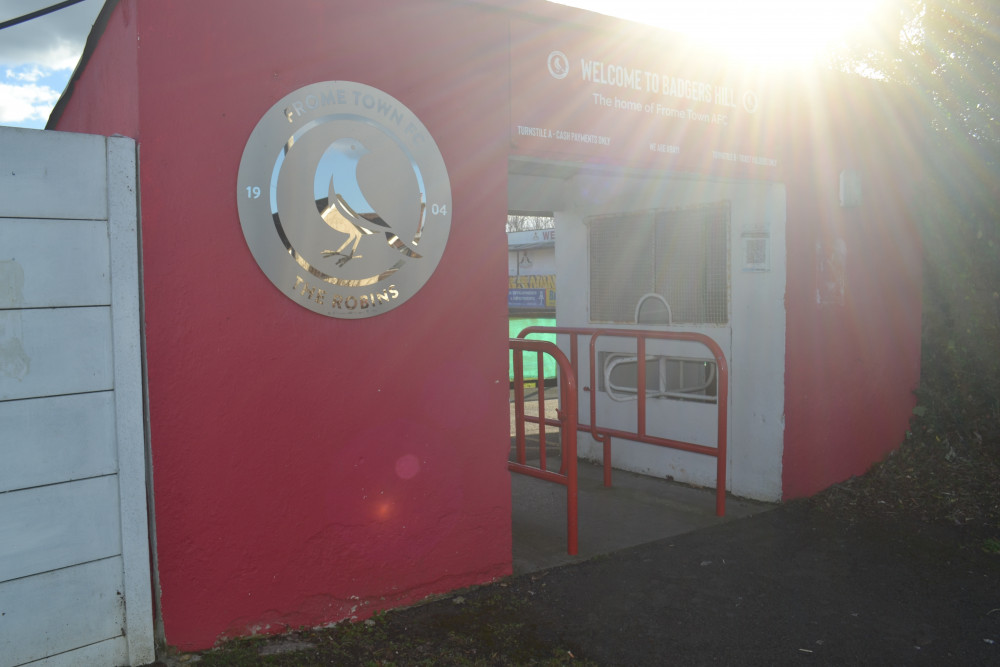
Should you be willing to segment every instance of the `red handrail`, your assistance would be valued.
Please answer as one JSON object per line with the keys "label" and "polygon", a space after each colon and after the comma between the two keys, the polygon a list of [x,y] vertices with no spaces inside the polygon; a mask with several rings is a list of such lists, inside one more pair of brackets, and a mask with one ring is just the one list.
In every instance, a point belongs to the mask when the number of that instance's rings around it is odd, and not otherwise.
{"label": "red handrail", "polygon": [[[553,343],[539,340],[509,339],[509,348],[513,351],[515,431],[516,443],[516,461],[508,461],[508,467],[511,471],[564,485],[567,489],[567,550],[570,555],[576,555],[578,550],[578,491],[577,468],[577,437],[578,405],[576,374],[562,351]],[[559,367],[559,386],[569,400],[563,400],[556,421],[545,418],[545,400],[542,358],[544,354],[552,355]],[[533,352],[537,353],[539,416],[525,415],[524,396],[523,352]],[[547,470],[545,431],[546,424],[558,426],[561,430],[561,464],[559,473]],[[539,424],[540,453],[538,467],[528,465],[526,455],[525,422]]]}
{"label": "red handrail", "polygon": [[[603,445],[604,475],[604,486],[611,486],[611,438],[614,437],[716,457],[716,515],[725,516],[725,502],[728,412],[728,368],[724,353],[718,343],[704,334],[688,332],[600,328],[531,326],[521,331],[517,338],[524,339],[533,333],[570,334],[570,360],[573,376],[578,373],[578,336],[590,336],[590,386],[583,389],[590,392],[590,424],[579,424],[577,428],[588,432]],[[691,341],[702,344],[713,354],[717,368],[717,447],[711,447],[665,438],[651,436],[646,433],[646,400],[638,400],[641,393],[637,392],[637,427],[635,432],[597,426],[596,401],[597,388],[596,375],[596,342],[599,337],[632,338],[636,340],[636,359],[644,359],[647,339]],[[646,369],[644,363],[637,363],[637,387],[646,387]]]}

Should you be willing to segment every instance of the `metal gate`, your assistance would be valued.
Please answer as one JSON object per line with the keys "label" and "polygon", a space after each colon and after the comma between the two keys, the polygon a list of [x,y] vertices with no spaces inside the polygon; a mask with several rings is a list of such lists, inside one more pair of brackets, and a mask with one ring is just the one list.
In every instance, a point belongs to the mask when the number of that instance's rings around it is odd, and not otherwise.
{"label": "metal gate", "polygon": [[136,147],[131,139],[0,128],[0,541],[0,667],[20,665],[137,665],[154,661],[154,654],[145,474],[139,303]]}

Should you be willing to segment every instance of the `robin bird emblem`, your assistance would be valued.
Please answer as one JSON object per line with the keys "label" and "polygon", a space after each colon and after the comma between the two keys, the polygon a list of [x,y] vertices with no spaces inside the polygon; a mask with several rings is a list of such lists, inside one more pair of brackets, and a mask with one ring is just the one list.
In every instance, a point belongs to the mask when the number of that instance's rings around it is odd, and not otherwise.
{"label": "robin bird emblem", "polygon": [[[321,219],[328,227],[347,236],[343,244],[335,250],[323,250],[321,254],[325,257],[338,256],[337,266],[345,266],[351,259],[363,257],[357,251],[362,237],[384,233],[388,245],[408,257],[420,259],[421,255],[412,247],[417,244],[417,240],[403,241],[389,223],[367,201],[358,176],[359,170],[365,170],[370,153],[361,141],[348,137],[335,140],[325,151],[320,161],[316,181],[326,180],[325,175],[329,173],[327,197],[316,199],[316,208]],[[422,194],[420,212],[422,217],[424,207]]]}

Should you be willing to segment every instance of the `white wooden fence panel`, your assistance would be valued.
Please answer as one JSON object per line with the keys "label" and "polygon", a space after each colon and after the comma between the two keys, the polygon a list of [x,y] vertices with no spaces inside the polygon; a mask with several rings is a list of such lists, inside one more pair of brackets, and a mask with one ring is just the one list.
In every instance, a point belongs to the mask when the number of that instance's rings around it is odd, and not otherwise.
{"label": "white wooden fence panel", "polygon": [[0,275],[8,272],[12,274],[8,284],[16,285],[20,274],[21,289],[0,291],[0,308],[25,308],[100,305],[110,305],[110,270],[107,223],[103,221],[85,221],[0,219]]}
{"label": "white wooden fence panel", "polygon": [[141,665],[155,660],[146,496],[139,301],[137,171],[135,145],[133,140],[0,128],[0,357],[0,667],[29,664],[53,667],[78,666]]}
{"label": "white wooden fence panel", "polygon": [[113,388],[111,317],[109,307],[86,307],[82,308],[34,309],[0,311],[0,400],[7,400],[108,390]]}
{"label": "white wooden fence panel", "polygon": [[118,442],[122,443],[118,452],[124,582],[128,651],[133,665],[154,660],[149,538],[147,518],[146,458],[143,396],[141,322],[139,291],[139,220],[137,178],[138,168],[135,142],[125,138],[109,138],[107,144],[109,185],[108,192],[110,257],[112,272],[112,299],[116,430]]}
{"label": "white wooden fence panel", "polygon": [[[123,635],[124,624],[124,604],[122,595],[122,558],[114,557],[11,581],[0,583],[0,616],[3,620],[0,635],[0,667],[12,667]],[[110,666],[122,663],[102,658],[88,664]]]}
{"label": "white wooden fence panel", "polygon": [[129,663],[127,643],[125,637],[119,636],[30,663],[30,667],[79,667],[83,665],[125,665]]}
{"label": "white wooden fence panel", "polygon": [[0,171],[0,201],[4,202],[0,216],[18,218],[86,219],[107,219],[107,175],[105,151],[105,138],[97,136],[10,128],[3,128],[4,133],[0,147],[3,167]]}
{"label": "white wooden fence panel", "polygon": [[111,557],[121,553],[117,475],[100,477],[0,494],[0,581],[11,580],[94,560]]}
{"label": "white wooden fence panel", "polygon": [[0,433],[4,442],[1,448],[4,461],[0,465],[0,492],[98,476],[117,472],[115,437],[115,413],[113,392],[102,392],[13,401],[0,402]]}

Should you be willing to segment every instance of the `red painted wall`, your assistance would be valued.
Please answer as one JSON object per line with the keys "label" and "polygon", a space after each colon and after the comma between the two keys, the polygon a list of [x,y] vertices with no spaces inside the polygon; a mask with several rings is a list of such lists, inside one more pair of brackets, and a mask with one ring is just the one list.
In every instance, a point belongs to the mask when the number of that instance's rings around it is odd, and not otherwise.
{"label": "red painted wall", "polygon": [[[912,393],[919,382],[922,248],[909,205],[910,195],[921,179],[920,128],[905,92],[876,83],[830,76],[812,83],[809,96],[788,97],[797,140],[786,145],[791,178],[787,188],[787,238],[785,433],[782,478],[784,499],[809,496],[833,484],[862,473],[901,443],[916,399]],[[862,205],[843,209],[839,202],[839,173],[847,168],[861,173]]]}
{"label": "red painted wall", "polygon": [[[901,440],[919,373],[920,248],[905,205],[915,157],[905,151],[912,137],[885,130],[902,125],[899,103],[872,86],[793,82],[761,89],[766,112],[747,134],[666,125],[663,141],[699,150],[714,146],[778,157],[778,169],[651,153],[645,136],[658,128],[644,123],[617,129],[615,150],[594,152],[514,139],[512,109],[537,113],[523,96],[535,85],[519,77],[530,55],[546,56],[561,38],[552,19],[589,34],[567,34],[561,48],[662,72],[678,64],[661,54],[648,30],[632,40],[627,25],[543,3],[516,3],[547,17],[534,27],[506,13],[504,3],[437,0],[261,3],[148,0],[119,3],[60,113],[57,129],[132,135],[140,144],[144,287],[157,564],[166,643],[185,649],[206,648],[220,637],[335,622],[510,572],[510,484],[505,462],[508,451],[504,218],[508,153],[786,181],[788,186],[784,496],[807,495],[865,469]],[[413,299],[378,317],[350,322],[315,315],[279,293],[255,264],[241,233],[236,207],[236,175],[244,145],[258,119],[277,99],[311,82],[352,80],[384,90],[415,112],[438,142],[451,178],[453,213],[450,241],[436,273]],[[842,210],[836,201],[839,171],[854,168],[863,175],[864,205]],[[682,76],[714,77],[704,61],[679,62]],[[629,54],[646,46],[655,54],[648,58]],[[551,122],[562,122],[557,104],[549,109]],[[841,247],[843,261],[827,261]]]}
{"label": "red painted wall", "polygon": [[[166,643],[184,649],[207,648],[221,636],[276,631],[355,617],[510,573],[511,556],[506,353],[506,138],[507,134],[506,25],[479,9],[434,0],[263,3],[148,0],[120,4],[101,42],[116,46],[131,40],[139,56],[125,48],[98,49],[79,83],[60,127],[107,132],[108,125],[93,119],[134,95],[127,79],[115,86],[91,72],[138,71],[138,137],[141,154],[143,265],[157,560]],[[322,317],[299,306],[275,289],[256,264],[244,241],[236,209],[236,175],[244,145],[259,118],[277,99],[305,85],[325,80],[355,80],[386,91],[419,116],[440,147],[451,179],[453,210],[450,240],[435,274],[410,301],[385,314],[357,322]]]}
{"label": "red painted wall", "polygon": [[[542,158],[747,178],[780,180],[785,172],[779,160],[775,120],[784,114],[765,76],[731,66],[720,58],[675,35],[614,20],[584,20],[588,15],[555,6],[547,11],[556,17],[517,16],[511,22],[511,153]],[[759,160],[740,162],[740,155]]]}

